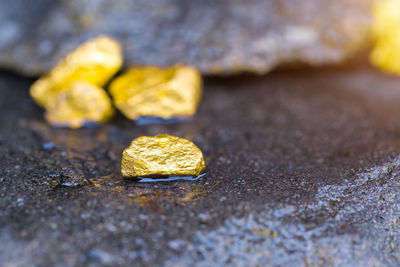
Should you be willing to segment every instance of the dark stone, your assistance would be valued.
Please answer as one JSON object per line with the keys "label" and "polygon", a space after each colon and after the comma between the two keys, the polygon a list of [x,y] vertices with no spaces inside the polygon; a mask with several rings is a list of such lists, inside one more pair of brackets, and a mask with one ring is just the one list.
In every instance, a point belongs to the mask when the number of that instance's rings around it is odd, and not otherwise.
{"label": "dark stone", "polygon": [[[399,78],[382,75],[372,69],[362,69],[317,70],[297,72],[275,72],[263,77],[248,76],[206,79],[203,100],[195,117],[186,123],[137,126],[120,115],[108,124],[96,128],[75,130],[52,128],[43,120],[43,111],[30,100],[28,90],[32,80],[0,73],[0,96],[7,96],[7,101],[0,100],[0,135],[4,141],[0,147],[0,263],[6,266],[212,266],[236,265],[241,266],[400,266],[400,157],[400,104]],[[161,183],[140,183],[123,180],[120,173],[121,153],[135,137],[166,133],[190,139],[203,150],[207,165],[207,175],[195,181],[180,181]],[[56,148],[49,150],[42,149],[42,143],[52,142]]]}
{"label": "dark stone", "polygon": [[123,44],[127,66],[139,64],[165,66],[177,63],[193,65],[206,74],[226,72],[231,73],[245,70],[264,73],[281,64],[301,62],[313,65],[339,63],[351,56],[367,42],[367,34],[371,19],[370,5],[374,0],[209,0],[196,1],[176,0],[113,0],[64,0],[60,1],[46,0],[1,0],[0,5],[0,66],[11,69],[30,75],[40,74],[48,70],[69,51],[85,40],[103,33],[111,35]]}

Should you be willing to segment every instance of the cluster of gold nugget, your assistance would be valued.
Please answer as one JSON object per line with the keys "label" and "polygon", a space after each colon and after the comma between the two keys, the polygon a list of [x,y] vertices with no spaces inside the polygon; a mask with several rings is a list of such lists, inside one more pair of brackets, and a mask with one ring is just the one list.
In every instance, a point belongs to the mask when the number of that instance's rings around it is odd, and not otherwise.
{"label": "cluster of gold nugget", "polygon": [[[32,98],[46,110],[45,118],[51,125],[75,128],[79,128],[90,123],[105,123],[114,115],[113,103],[127,118],[134,120],[144,117],[155,117],[163,119],[180,118],[186,118],[194,115],[201,97],[201,77],[198,71],[190,67],[184,66],[175,66],[165,69],[151,66],[143,67],[133,67],[110,83],[110,91],[112,100],[103,88],[121,67],[123,62],[122,49],[118,42],[106,36],[101,36],[83,44],[71,52],[48,73],[33,84],[30,91]],[[189,140],[169,135],[159,135],[154,137],[143,136],[135,139],[123,153],[121,169],[124,178],[140,177],[197,176],[206,168],[201,150]]]}
{"label": "cluster of gold nugget", "polygon": [[374,16],[374,22],[372,30],[372,34],[375,42],[375,45],[370,58],[372,64],[387,72],[400,75],[400,0],[382,0],[377,2],[373,10]]}
{"label": "cluster of gold nugget", "polygon": [[[98,123],[107,122],[114,113],[112,102],[105,90],[101,88],[110,80],[121,67],[123,62],[122,49],[118,42],[106,36],[101,36],[85,43],[70,53],[62,60],[46,75],[33,84],[30,92],[34,100],[46,110],[46,118],[50,124],[57,126],[64,126],[74,128],[82,127],[87,123]],[[184,66],[173,66],[166,69],[161,69],[157,67],[135,67],[128,70],[110,84],[110,93],[115,106],[127,117],[134,120],[143,117],[158,117],[164,119],[189,117],[195,114],[201,95],[201,77],[198,71],[190,67]]]}
{"label": "cluster of gold nugget", "polygon": [[41,106],[46,109],[46,118],[50,124],[58,126],[68,126],[72,128],[78,128],[89,122],[105,122],[109,120],[114,113],[111,101],[106,92],[101,87],[119,70],[122,65],[122,52],[120,44],[107,36],[101,36],[82,45],[70,53],[62,60],[46,75],[41,78],[32,85],[30,92],[34,100]]}

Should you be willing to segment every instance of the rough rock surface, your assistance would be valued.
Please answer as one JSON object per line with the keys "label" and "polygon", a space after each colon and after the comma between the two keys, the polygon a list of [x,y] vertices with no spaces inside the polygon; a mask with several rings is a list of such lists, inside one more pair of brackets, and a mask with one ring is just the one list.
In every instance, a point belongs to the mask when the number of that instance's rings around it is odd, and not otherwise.
{"label": "rough rock surface", "polygon": [[170,65],[176,63],[182,63],[195,66],[204,73],[234,72],[244,70],[259,72],[266,72],[278,65],[289,62],[304,62],[315,65],[340,62],[351,55],[366,42],[367,30],[371,21],[370,5],[374,0],[219,0],[188,1],[184,0],[113,0],[64,0],[60,1],[46,0],[1,0],[0,5],[0,66],[31,75],[42,73],[48,70],[70,50],[85,40],[102,33],[109,34],[123,43],[127,65],[142,64]]}
{"label": "rough rock surface", "polygon": [[[262,77],[239,77],[227,79],[205,79],[204,98],[193,121],[181,124],[136,126],[121,115],[108,124],[96,128],[75,130],[51,128],[43,119],[42,112],[29,97],[28,89],[32,81],[0,73],[0,150],[0,263],[5,266],[194,266],[400,266],[400,133],[399,78],[382,75],[370,69],[320,70],[305,72],[278,72]],[[134,137],[164,133],[191,139],[203,150],[208,171],[200,180],[160,183],[139,183],[123,180],[120,172],[121,154]]]}

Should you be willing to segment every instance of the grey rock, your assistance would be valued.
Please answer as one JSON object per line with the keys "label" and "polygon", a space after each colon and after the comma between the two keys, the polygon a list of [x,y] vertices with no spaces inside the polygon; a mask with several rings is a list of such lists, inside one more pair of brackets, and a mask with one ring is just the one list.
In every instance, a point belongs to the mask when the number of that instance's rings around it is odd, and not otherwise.
{"label": "grey rock", "polygon": [[329,64],[342,62],[352,55],[367,41],[368,31],[371,21],[371,5],[374,0],[227,0],[186,1],[182,0],[112,0],[65,0],[61,1],[43,0],[1,0],[0,5],[0,66],[30,75],[40,74],[48,70],[70,50],[83,41],[103,33],[108,34],[122,42],[127,66],[147,64],[165,66],[178,63],[193,65],[206,74],[215,73],[232,73],[246,70],[264,73],[279,65],[296,62],[301,62],[313,65]]}
{"label": "grey rock", "polygon": [[[298,71],[283,71],[260,77],[243,76],[227,79],[206,79],[202,105],[194,120],[184,124],[138,127],[127,121],[117,120],[96,129],[91,128],[74,131],[51,127],[43,121],[42,110],[33,104],[21,105],[29,100],[28,88],[33,80],[0,73],[0,95],[8,97],[0,107],[0,135],[5,141],[0,146],[0,193],[0,257],[2,266],[366,266],[400,266],[400,140],[399,135],[400,93],[399,88],[400,78],[384,75],[372,69],[337,69]],[[207,175],[195,181],[180,181],[160,183],[141,183],[123,180],[120,173],[120,155],[133,136],[152,135],[162,132],[178,136],[191,136],[207,158]],[[44,142],[53,142],[56,147],[51,150],[41,149]]]}

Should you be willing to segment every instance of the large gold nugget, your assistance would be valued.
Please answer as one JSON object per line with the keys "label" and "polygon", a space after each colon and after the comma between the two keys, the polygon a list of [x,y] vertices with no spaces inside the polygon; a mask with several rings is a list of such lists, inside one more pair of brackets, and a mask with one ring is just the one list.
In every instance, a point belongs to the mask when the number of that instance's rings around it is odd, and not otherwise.
{"label": "large gold nugget", "polygon": [[68,89],[62,92],[58,93],[56,97],[47,106],[47,110],[45,116],[49,123],[55,126],[67,126],[71,128],[78,128],[84,126],[85,124],[92,123],[106,122],[111,118],[114,113],[114,109],[111,100],[105,91],[105,90],[86,83],[72,83]]}
{"label": "large gold nugget", "polygon": [[186,117],[194,115],[198,106],[201,97],[202,83],[201,76],[198,71],[190,67],[184,66],[174,66],[166,69],[162,69],[152,66],[145,67],[136,67],[129,70],[122,75],[116,78],[110,85],[110,92],[116,106],[124,115],[130,119],[137,119],[141,117],[157,117],[165,119],[180,117]]}
{"label": "large gold nugget", "polygon": [[102,87],[120,68],[122,64],[122,52],[120,44],[116,41],[106,36],[100,36],[83,44],[70,53],[62,60],[46,75],[41,78],[32,85],[30,92],[34,100],[40,105],[45,108],[52,102],[59,92],[67,90],[73,82],[81,82],[91,84],[98,87]]}
{"label": "large gold nugget", "polygon": [[400,75],[400,0],[382,0],[377,2],[377,3],[373,10],[375,19],[372,30],[373,37],[375,41],[375,45],[370,58],[372,64],[387,72]]}
{"label": "large gold nugget", "polygon": [[121,169],[122,174],[124,178],[141,177],[186,176],[198,176],[205,168],[205,164],[201,150],[194,144],[190,141],[185,139],[169,135],[158,135],[153,137],[147,136],[143,136],[133,140],[130,146],[123,151]]}

